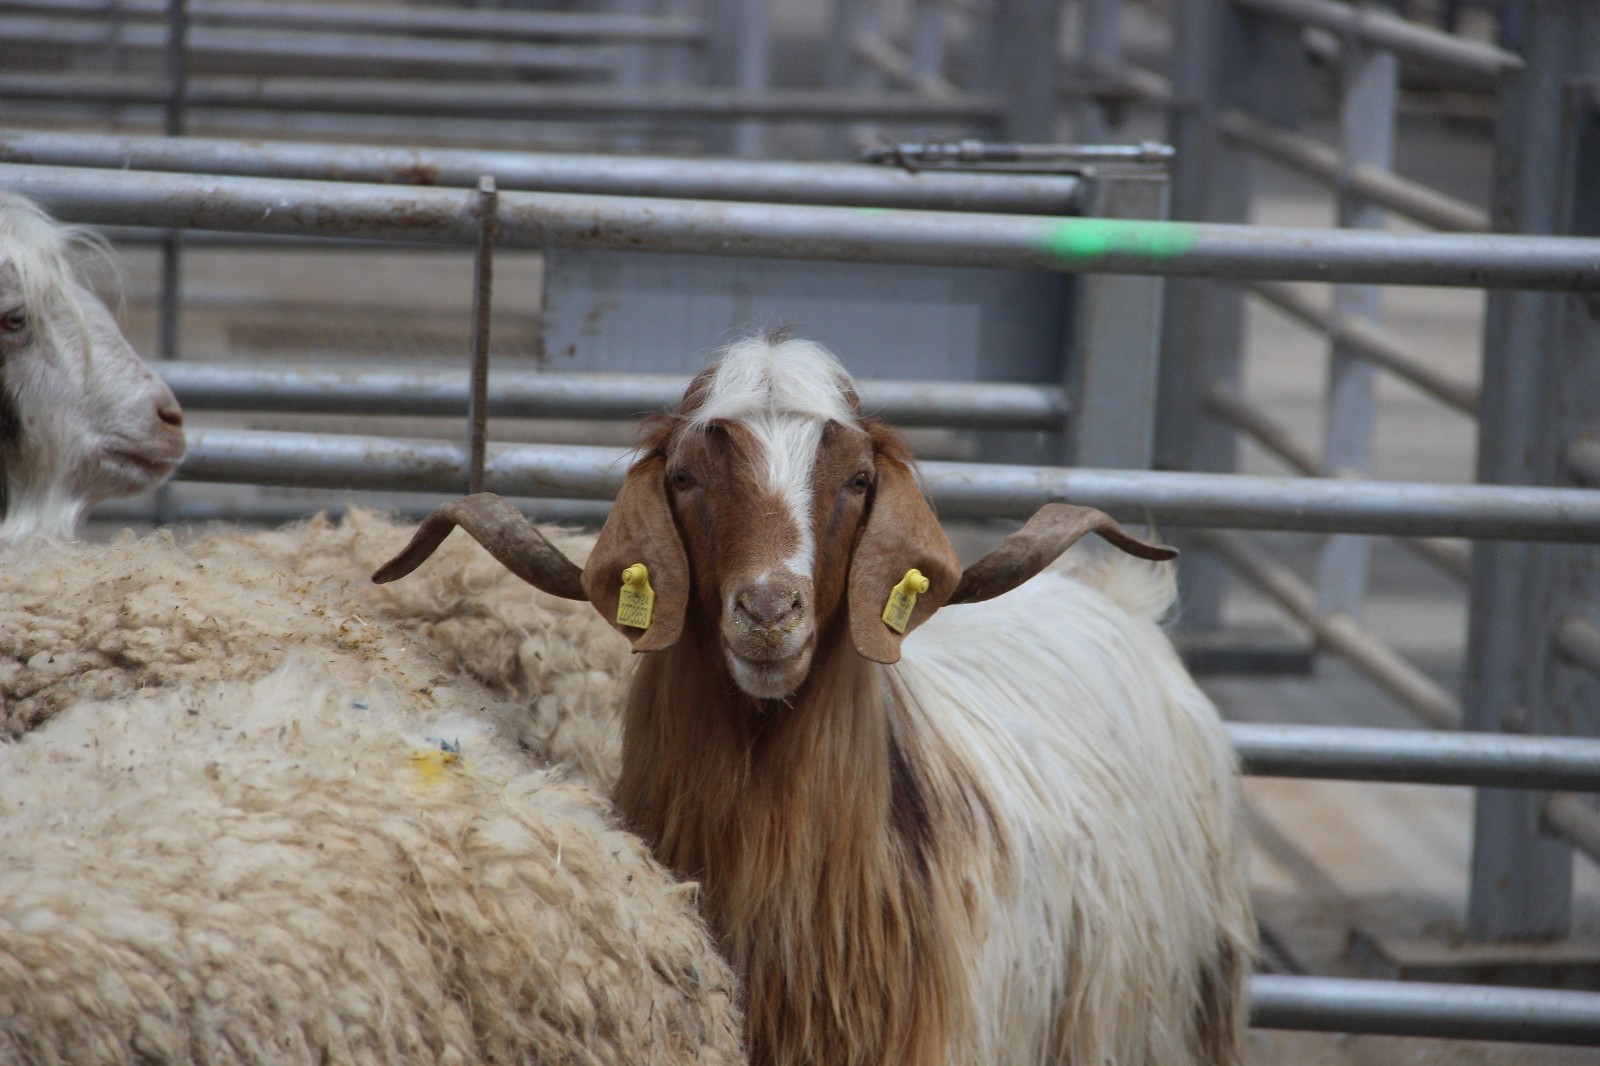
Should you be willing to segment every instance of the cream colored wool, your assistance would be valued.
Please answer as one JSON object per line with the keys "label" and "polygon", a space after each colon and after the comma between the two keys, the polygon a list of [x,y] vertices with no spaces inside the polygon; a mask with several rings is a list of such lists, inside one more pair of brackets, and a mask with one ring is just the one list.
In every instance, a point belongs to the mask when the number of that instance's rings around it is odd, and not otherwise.
{"label": "cream colored wool", "polygon": [[[634,837],[610,827],[603,803],[588,788],[527,767],[525,756],[482,715],[433,709],[441,700],[404,673],[353,686],[347,663],[318,664],[314,632],[302,652],[260,680],[196,684],[150,695],[76,704],[16,743],[0,745],[0,1063],[542,1063],[733,1063],[741,1060],[733,980],[694,915],[693,887],[672,882]],[[323,619],[357,654],[385,655],[361,622],[344,616]],[[269,657],[225,625],[216,639],[252,661]],[[130,618],[158,609],[151,590],[130,588]],[[279,641],[280,609],[262,611],[260,641]],[[127,642],[142,655],[161,645],[146,635]],[[184,673],[157,654],[162,679]],[[265,597],[266,587],[246,585],[240,598]],[[186,616],[185,631],[203,635],[207,625]],[[160,544],[169,579],[175,549]],[[429,737],[460,744],[458,758]],[[313,597],[313,613],[338,601]]]}
{"label": "cream colored wool", "polygon": [[[464,534],[451,537],[424,570],[405,582],[375,587],[369,573],[408,540],[413,527],[356,510],[339,523],[318,519],[273,532],[212,531],[179,540],[166,533],[99,545],[33,540],[8,547],[0,562],[0,739],[25,733],[77,699],[107,699],[147,688],[264,676],[292,650],[356,676],[374,668],[402,673],[417,691],[464,672],[515,702],[516,736],[534,753],[555,763],[568,763],[602,789],[614,780],[621,737],[614,718],[626,685],[629,649],[588,605],[548,596],[513,577]],[[558,545],[580,560],[587,556],[592,537],[547,530]]]}

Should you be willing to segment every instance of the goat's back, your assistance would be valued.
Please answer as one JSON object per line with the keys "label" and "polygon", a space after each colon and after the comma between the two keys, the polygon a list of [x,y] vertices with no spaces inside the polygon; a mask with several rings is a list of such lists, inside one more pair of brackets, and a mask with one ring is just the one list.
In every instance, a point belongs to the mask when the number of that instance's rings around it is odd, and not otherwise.
{"label": "goat's back", "polygon": [[923,722],[984,793],[979,804],[997,821],[997,853],[992,870],[973,869],[973,884],[990,906],[971,959],[975,999],[974,1017],[992,1020],[971,1053],[986,1062],[1162,1063],[1232,1061],[1243,1018],[1243,987],[1255,931],[1244,885],[1233,752],[1214,708],[1186,672],[1157,621],[1173,604],[1173,568],[1106,555],[1072,558],[995,601],[945,609],[905,643],[905,658],[895,672],[910,716]]}

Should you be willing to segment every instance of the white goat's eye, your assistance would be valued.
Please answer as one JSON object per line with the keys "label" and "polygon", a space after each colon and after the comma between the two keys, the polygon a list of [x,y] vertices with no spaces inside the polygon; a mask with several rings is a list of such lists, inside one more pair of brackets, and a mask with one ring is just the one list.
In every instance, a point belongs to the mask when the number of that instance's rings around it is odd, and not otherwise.
{"label": "white goat's eye", "polygon": [[27,316],[23,310],[15,310],[0,317],[0,330],[9,333],[19,333],[27,328]]}

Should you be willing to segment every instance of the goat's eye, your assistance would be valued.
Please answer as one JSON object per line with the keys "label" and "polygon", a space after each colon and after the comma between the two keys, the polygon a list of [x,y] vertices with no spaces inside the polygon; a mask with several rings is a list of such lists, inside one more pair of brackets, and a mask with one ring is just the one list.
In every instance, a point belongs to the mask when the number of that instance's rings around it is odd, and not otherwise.
{"label": "goat's eye", "polygon": [[677,490],[681,491],[686,490],[694,484],[693,478],[685,471],[680,469],[673,472],[670,477],[672,486]]}
{"label": "goat's eye", "polygon": [[871,479],[869,474],[864,471],[856,473],[849,483],[849,487],[856,491],[864,492],[871,487]]}
{"label": "goat's eye", "polygon": [[19,309],[0,316],[0,331],[13,334],[20,333],[27,328],[28,323],[26,313]]}

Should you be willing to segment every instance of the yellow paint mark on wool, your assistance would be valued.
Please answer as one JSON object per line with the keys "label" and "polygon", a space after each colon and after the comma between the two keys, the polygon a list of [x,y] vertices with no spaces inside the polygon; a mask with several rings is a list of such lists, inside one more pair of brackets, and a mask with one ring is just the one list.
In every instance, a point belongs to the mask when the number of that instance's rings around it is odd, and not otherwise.
{"label": "yellow paint mark on wool", "polygon": [[655,595],[649,582],[648,569],[643,562],[628,566],[622,573],[622,587],[619,597],[616,620],[619,625],[646,630],[651,625]]}
{"label": "yellow paint mark on wool", "polygon": [[904,634],[919,595],[927,592],[930,586],[930,580],[916,568],[911,568],[892,590],[882,615],[882,620],[895,632]]}
{"label": "yellow paint mark on wool", "polygon": [[452,776],[452,772],[464,769],[461,765],[461,756],[456,752],[435,749],[411,753],[410,759],[412,767],[422,784],[428,787],[437,787],[446,783]]}

